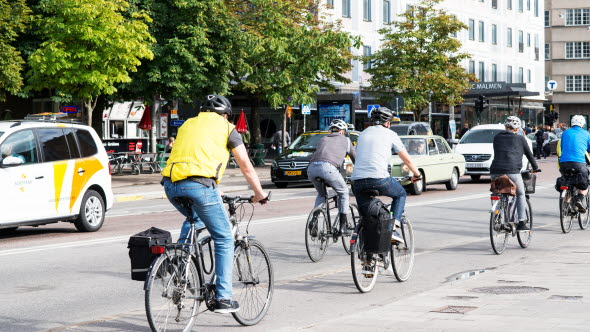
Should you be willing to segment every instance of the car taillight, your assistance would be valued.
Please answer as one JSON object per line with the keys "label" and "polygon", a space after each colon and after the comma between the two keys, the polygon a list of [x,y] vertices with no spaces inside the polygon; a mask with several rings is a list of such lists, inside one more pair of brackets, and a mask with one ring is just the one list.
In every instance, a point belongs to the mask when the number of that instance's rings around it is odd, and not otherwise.
{"label": "car taillight", "polygon": [[493,201],[496,201],[500,199],[499,196],[492,196],[489,198]]}
{"label": "car taillight", "polygon": [[163,254],[165,251],[165,247],[159,246],[152,246],[151,249],[152,254]]}

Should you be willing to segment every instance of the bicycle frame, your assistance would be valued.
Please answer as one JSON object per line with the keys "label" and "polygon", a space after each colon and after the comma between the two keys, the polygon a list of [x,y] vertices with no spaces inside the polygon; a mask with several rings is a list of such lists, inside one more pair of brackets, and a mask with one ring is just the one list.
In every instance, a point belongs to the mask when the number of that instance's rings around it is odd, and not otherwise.
{"label": "bicycle frame", "polygon": [[[324,191],[325,193],[323,207],[326,212],[326,216],[328,220],[328,234],[332,234],[334,228],[338,228],[338,225],[336,225],[336,221],[335,219],[333,224],[331,217],[330,210],[338,208],[338,204],[337,195],[330,196],[328,193],[328,188],[327,184],[323,181]],[[330,201],[333,201],[334,205],[335,206],[330,207]]]}

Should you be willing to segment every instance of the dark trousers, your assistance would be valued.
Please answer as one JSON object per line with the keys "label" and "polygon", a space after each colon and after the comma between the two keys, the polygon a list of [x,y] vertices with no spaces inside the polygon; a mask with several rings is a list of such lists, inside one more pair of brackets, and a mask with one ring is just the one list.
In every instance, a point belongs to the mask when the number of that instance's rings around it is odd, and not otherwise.
{"label": "dark trousers", "polygon": [[541,141],[537,140],[537,144],[535,153],[537,158],[546,157],[546,156],[543,150],[543,141]]}

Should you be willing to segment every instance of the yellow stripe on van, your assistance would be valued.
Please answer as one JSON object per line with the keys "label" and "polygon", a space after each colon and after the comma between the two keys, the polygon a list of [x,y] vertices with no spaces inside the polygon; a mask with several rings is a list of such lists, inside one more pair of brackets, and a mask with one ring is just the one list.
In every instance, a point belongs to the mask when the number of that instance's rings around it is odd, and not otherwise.
{"label": "yellow stripe on van", "polygon": [[[100,170],[104,168],[100,161],[97,158],[93,157],[87,159],[77,160],[75,164],[73,177],[72,184],[72,190],[70,200],[70,212],[71,212],[76,201],[80,195],[82,190],[85,186],[89,179]],[[83,173],[79,173],[80,168],[85,171]]]}
{"label": "yellow stripe on van", "polygon": [[55,206],[57,212],[58,210],[59,204],[61,196],[61,192],[63,187],[64,178],[67,167],[67,161],[65,162],[56,162],[53,164],[54,168],[54,176],[55,198]]}

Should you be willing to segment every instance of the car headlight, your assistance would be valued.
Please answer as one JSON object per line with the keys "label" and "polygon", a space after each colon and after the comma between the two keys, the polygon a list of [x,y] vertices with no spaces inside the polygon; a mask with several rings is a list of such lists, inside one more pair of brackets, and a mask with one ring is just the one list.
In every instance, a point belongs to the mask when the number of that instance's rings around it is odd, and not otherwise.
{"label": "car headlight", "polygon": [[403,164],[401,165],[402,175],[406,177],[410,177],[414,175],[413,174],[412,172],[406,164]]}
{"label": "car headlight", "polygon": [[271,168],[278,168],[278,164],[277,164],[276,160],[273,160],[271,166]]}

